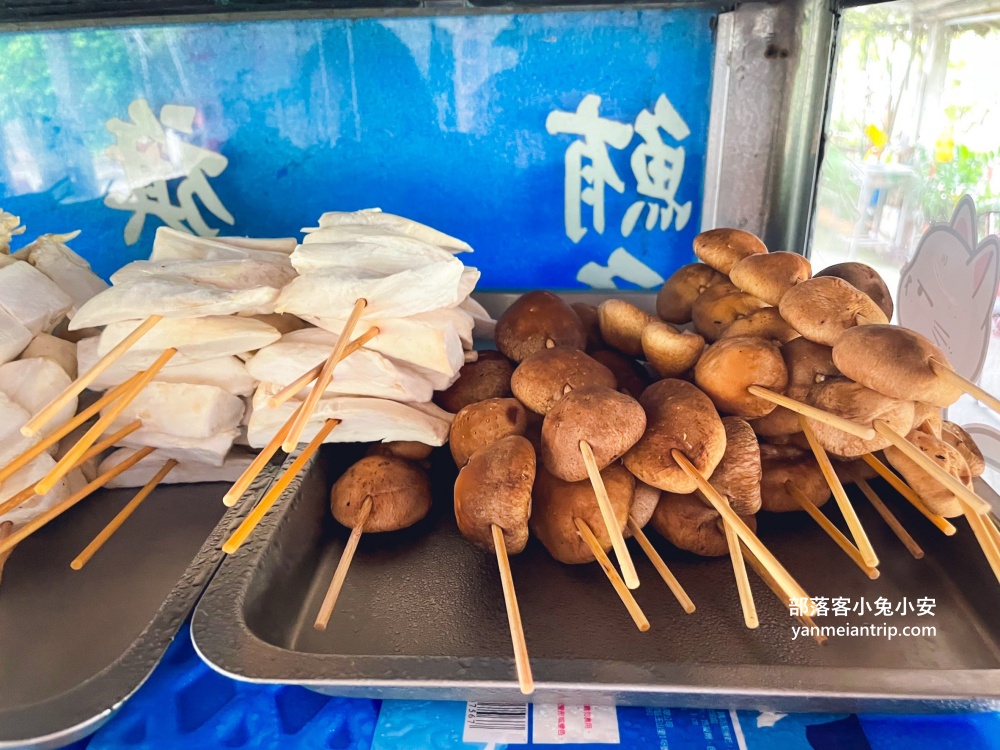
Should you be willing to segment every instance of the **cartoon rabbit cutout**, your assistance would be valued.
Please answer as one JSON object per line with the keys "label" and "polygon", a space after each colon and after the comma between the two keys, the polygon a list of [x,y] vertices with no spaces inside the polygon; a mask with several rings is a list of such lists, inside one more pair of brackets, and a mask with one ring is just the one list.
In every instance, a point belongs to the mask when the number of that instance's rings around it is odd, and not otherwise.
{"label": "cartoon rabbit cutout", "polygon": [[[965,194],[959,202],[949,223],[935,223],[923,235],[911,260],[902,270],[897,297],[898,323],[924,335],[941,348],[956,371],[970,380],[978,382],[987,359],[991,337],[993,312],[1000,280],[1000,238],[991,235],[978,243],[975,205],[971,197]],[[1000,420],[985,407],[964,396],[949,412],[949,418],[965,426],[973,434],[989,463],[1000,469],[1000,428]]]}

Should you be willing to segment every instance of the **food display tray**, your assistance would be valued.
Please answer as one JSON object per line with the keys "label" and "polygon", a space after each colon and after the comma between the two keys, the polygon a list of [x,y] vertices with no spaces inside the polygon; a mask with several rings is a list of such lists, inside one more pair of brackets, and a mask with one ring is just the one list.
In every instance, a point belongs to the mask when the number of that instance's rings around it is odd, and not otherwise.
{"label": "food display tray", "polygon": [[[925,559],[913,559],[860,493],[849,492],[881,561],[881,578],[871,582],[805,514],[760,514],[760,537],[812,595],[898,603],[932,598],[934,615],[879,616],[874,612],[817,618],[820,625],[935,625],[937,635],[917,637],[833,637],[822,647],[806,636],[792,640],[793,620],[777,598],[750,573],[761,624],[755,631],[744,627],[729,559],[706,559],[679,552],[654,534],[653,540],[698,607],[694,614],[685,615],[634,542],[629,542],[642,584],[635,594],[652,627],[640,634],[597,564],[569,566],[554,562],[535,539],[511,561],[536,687],[532,701],[598,702],[647,706],[740,708],[779,711],[968,711],[1000,707],[1000,590],[965,523],[954,537],[945,537],[879,481],[872,483],[925,550]],[[362,446],[327,445],[264,518],[250,542],[223,563],[195,610],[191,630],[196,649],[216,670],[240,680],[296,684],[347,697],[520,701],[496,557],[461,538],[453,518],[452,487],[456,473],[446,448],[432,455],[433,509],[425,520],[405,531],[363,535],[328,629],[319,633],[311,626],[349,534],[329,516],[330,484],[362,453]],[[843,529],[843,523],[831,500],[827,513]]]}
{"label": "food display tray", "polygon": [[221,500],[227,484],[160,485],[80,572],[71,569],[69,563],[136,493],[137,489],[100,490],[17,546],[6,565],[0,585],[0,748],[44,748],[61,746],[89,734],[103,724],[146,679],[185,620],[222,559],[221,544],[250,505],[271,485],[277,466],[266,467],[237,506],[227,511]]}

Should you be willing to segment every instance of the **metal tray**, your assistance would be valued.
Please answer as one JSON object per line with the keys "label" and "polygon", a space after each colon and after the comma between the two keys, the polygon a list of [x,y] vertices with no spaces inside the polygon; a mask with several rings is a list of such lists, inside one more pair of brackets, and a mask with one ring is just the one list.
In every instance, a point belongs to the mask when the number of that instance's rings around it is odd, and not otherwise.
{"label": "metal tray", "polygon": [[[804,514],[761,515],[760,536],[813,596],[900,600],[934,597],[935,616],[895,618],[897,625],[936,625],[937,636],[916,638],[834,637],[822,648],[809,639],[791,640],[792,619],[773,594],[751,574],[762,626],[753,632],[744,627],[728,559],[700,560],[653,539],[699,608],[686,616],[636,546],[632,549],[642,583],[636,594],[653,627],[640,634],[597,565],[567,566],[554,562],[535,539],[511,562],[536,684],[535,700],[676,706],[708,706],[783,711],[927,711],[980,710],[1000,706],[1000,589],[964,523],[955,537],[946,538],[879,482],[873,483],[927,552],[925,560],[913,560],[860,494],[853,499],[882,562],[880,580],[870,582]],[[328,514],[328,490],[334,479],[361,454],[359,446],[328,445],[267,515],[250,543],[223,563],[195,610],[191,632],[197,651],[216,670],[245,681],[292,683],[347,697],[520,701],[495,557],[460,537],[452,517],[453,466],[446,449],[433,454],[435,506],[425,521],[399,533],[363,536],[328,631],[317,633],[311,625],[349,533]],[[820,624],[876,624],[892,619],[870,615],[820,618]]]}
{"label": "metal tray", "polygon": [[0,748],[21,747],[44,748],[64,745],[97,730],[143,682],[159,661],[221,561],[221,543],[253,501],[271,485],[277,466],[267,467],[241,502],[227,512],[221,501],[227,484],[161,485],[81,571],[72,571],[68,564],[136,492],[135,488],[100,491],[17,546],[7,564],[0,587]]}

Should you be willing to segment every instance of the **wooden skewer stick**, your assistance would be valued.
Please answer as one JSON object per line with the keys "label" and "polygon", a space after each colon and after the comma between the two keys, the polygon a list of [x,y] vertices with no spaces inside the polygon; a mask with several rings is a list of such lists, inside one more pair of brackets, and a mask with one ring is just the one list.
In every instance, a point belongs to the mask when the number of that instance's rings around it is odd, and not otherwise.
{"label": "wooden skewer stick", "polygon": [[[788,595],[783,592],[778,584],[761,562],[741,543],[745,558],[758,575],[785,606],[790,609],[792,603]],[[796,614],[796,618],[803,625],[810,628],[814,638],[820,646],[827,644],[828,638],[819,631],[811,629],[817,628],[815,621],[808,614]]]}
{"label": "wooden skewer stick", "polygon": [[274,455],[287,435],[293,420],[297,415],[302,406],[300,405],[290,419],[281,427],[264,447],[224,496],[223,503],[228,507],[232,507],[236,504]]}
{"label": "wooden skewer stick", "polygon": [[73,431],[118,398],[136,383],[142,373],[137,373],[126,381],[105,393],[102,397],[80,412],[71,420],[41,440],[0,470],[0,484]]}
{"label": "wooden skewer stick", "polygon": [[1000,583],[1000,549],[995,542],[995,538],[986,526],[989,522],[981,515],[976,513],[967,507],[963,507],[963,512],[971,527],[978,543],[987,559],[996,578]]}
{"label": "wooden skewer stick", "polygon": [[350,335],[368,303],[362,298],[357,300],[353,309],[330,356],[327,360],[308,395],[304,401],[302,410],[293,417],[292,425],[282,445],[283,449],[288,453],[292,453],[296,448],[303,432],[308,422],[332,379],[334,369],[342,357],[343,352],[349,341]]}
{"label": "wooden skewer stick", "polygon": [[178,463],[176,459],[169,459],[153,477],[140,490],[112,520],[69,565],[74,570],[80,570],[125,522]]}
{"label": "wooden skewer stick", "polygon": [[804,417],[800,415],[799,422],[820,468],[844,517],[855,544],[862,558],[869,567],[877,567],[879,563],[878,558],[856,513],[839,479],[825,450],[819,442],[814,432]]}
{"label": "wooden skewer stick", "polygon": [[695,605],[678,580],[670,570],[634,518],[630,515],[628,521],[628,525],[634,537],[686,613],[691,614],[696,610]]}
{"label": "wooden skewer stick", "polygon": [[149,447],[144,447],[111,469],[97,477],[81,489],[60,503],[24,525],[0,543],[0,554],[13,547],[60,515],[65,512],[103,486],[109,481],[140,461],[156,449]]}
{"label": "wooden skewer stick", "polygon": [[950,366],[931,357],[929,363],[932,371],[939,377],[986,405],[995,412],[1000,412],[1000,399],[986,391],[978,385],[955,372]]}
{"label": "wooden skewer stick", "polygon": [[650,626],[648,620],[608,557],[590,528],[584,520],[574,517],[574,521],[579,533],[589,548],[621,599],[639,630],[644,633]]}
{"label": "wooden skewer stick", "polygon": [[[325,361],[312,368],[276,394],[268,399],[267,405],[271,408],[276,408],[290,399],[311,383],[318,378],[324,366]],[[379,334],[380,330],[376,327],[371,327],[363,334],[349,343],[345,348],[339,360],[342,360],[359,350],[366,343]]]}
{"label": "wooden skewer stick", "polygon": [[603,520],[626,585],[630,589],[637,589],[640,583],[632,560],[620,528],[617,523],[617,519],[590,445],[587,441],[583,440],[579,446],[598,505]]}
{"label": "wooden skewer stick", "polygon": [[[96,443],[81,456],[70,469],[77,468],[87,461],[103,452],[142,426],[141,420],[135,420],[116,432]],[[0,516],[18,507],[28,500],[36,496],[34,483],[27,487],[0,504]]]}
{"label": "wooden skewer stick", "polygon": [[66,474],[86,451],[114,422],[141,391],[178,350],[171,348],[164,351],[157,359],[151,367],[144,371],[131,387],[110,405],[104,413],[76,444],[60,459],[52,470],[35,485],[35,494],[44,495]]}
{"label": "wooden skewer stick", "polygon": [[905,499],[925,517],[946,535],[951,536],[956,533],[956,527],[945,518],[930,511],[924,502],[899,476],[872,454],[866,454],[861,458],[884,479]]}
{"label": "wooden skewer stick", "polygon": [[786,408],[800,415],[828,425],[837,429],[865,440],[873,440],[876,436],[874,429],[856,423],[826,411],[798,401],[756,385],[748,386],[747,391],[753,395]]}
{"label": "wooden skewer stick", "polygon": [[[14,526],[12,521],[6,521],[0,524],[0,543],[13,533]],[[0,554],[0,582],[2,582],[3,569],[13,550],[13,548],[11,548]]]}
{"label": "wooden skewer stick", "polygon": [[223,546],[223,551],[227,554],[232,554],[243,544],[265,515],[312,456],[320,447],[323,441],[341,420],[335,419],[327,419],[315,437],[307,445],[284,473],[268,491],[258,504],[248,515]]}
{"label": "wooden skewer stick", "polygon": [[85,373],[72,382],[69,387],[62,392],[21,428],[21,432],[24,436],[33,437],[72,400],[92,383],[163,318],[159,315],[151,315],[100,359]]}
{"label": "wooden skewer stick", "polygon": [[900,540],[915,559],[923,559],[924,551],[905,529],[900,522],[864,479],[858,479],[856,483],[866,497],[886,523]]}
{"label": "wooden skewer stick", "polygon": [[464,359],[465,363],[473,363],[478,361],[479,357],[479,351],[474,350],[464,352]]}
{"label": "wooden skewer stick", "polygon": [[724,530],[736,580],[742,610],[746,627],[752,629],[759,627],[759,621],[738,537],[732,529],[730,525],[723,523]]}
{"label": "wooden skewer stick", "polygon": [[671,456],[686,474],[694,481],[704,497],[723,518],[724,523],[731,525],[739,537],[769,571],[780,587],[791,598],[811,600],[809,596],[732,508],[690,461],[686,456],[677,449],[672,449]]}
{"label": "wooden skewer stick", "polygon": [[846,536],[802,493],[800,489],[788,481],[784,482],[789,494],[802,508],[830,537],[867,576],[873,580],[879,578],[880,574],[879,569],[868,566],[858,550]]}
{"label": "wooden skewer stick", "polygon": [[897,433],[883,420],[874,420],[873,426],[878,434],[887,439],[905,455],[916,463],[943,486],[954,494],[963,504],[978,514],[985,514],[991,510],[991,506],[956,478],[945,470],[905,438]]}
{"label": "wooden skewer stick", "polygon": [[496,524],[491,524],[492,533],[506,606],[515,660],[515,665],[521,694],[529,695],[534,692],[534,683],[514,585],[501,527]]}
{"label": "wooden skewer stick", "polygon": [[335,572],[325,596],[314,624],[314,628],[319,631],[325,631],[334,609],[354,555],[372,508],[372,496],[367,496],[364,501],[356,524],[352,531],[336,568]]}

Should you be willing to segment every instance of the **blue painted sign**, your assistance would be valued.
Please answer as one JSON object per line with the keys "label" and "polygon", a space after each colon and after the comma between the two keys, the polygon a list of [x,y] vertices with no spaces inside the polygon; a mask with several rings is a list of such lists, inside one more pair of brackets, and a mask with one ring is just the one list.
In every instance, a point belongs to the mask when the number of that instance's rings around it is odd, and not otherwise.
{"label": "blue painted sign", "polygon": [[201,235],[294,236],[326,211],[377,207],[419,220],[471,242],[484,289],[650,287],[691,257],[691,241],[700,224],[712,65],[711,12],[697,9],[196,24],[0,34],[0,207],[23,218],[29,239],[42,232],[84,231],[73,245],[104,277],[129,260],[148,256],[155,228],[164,224]]}

